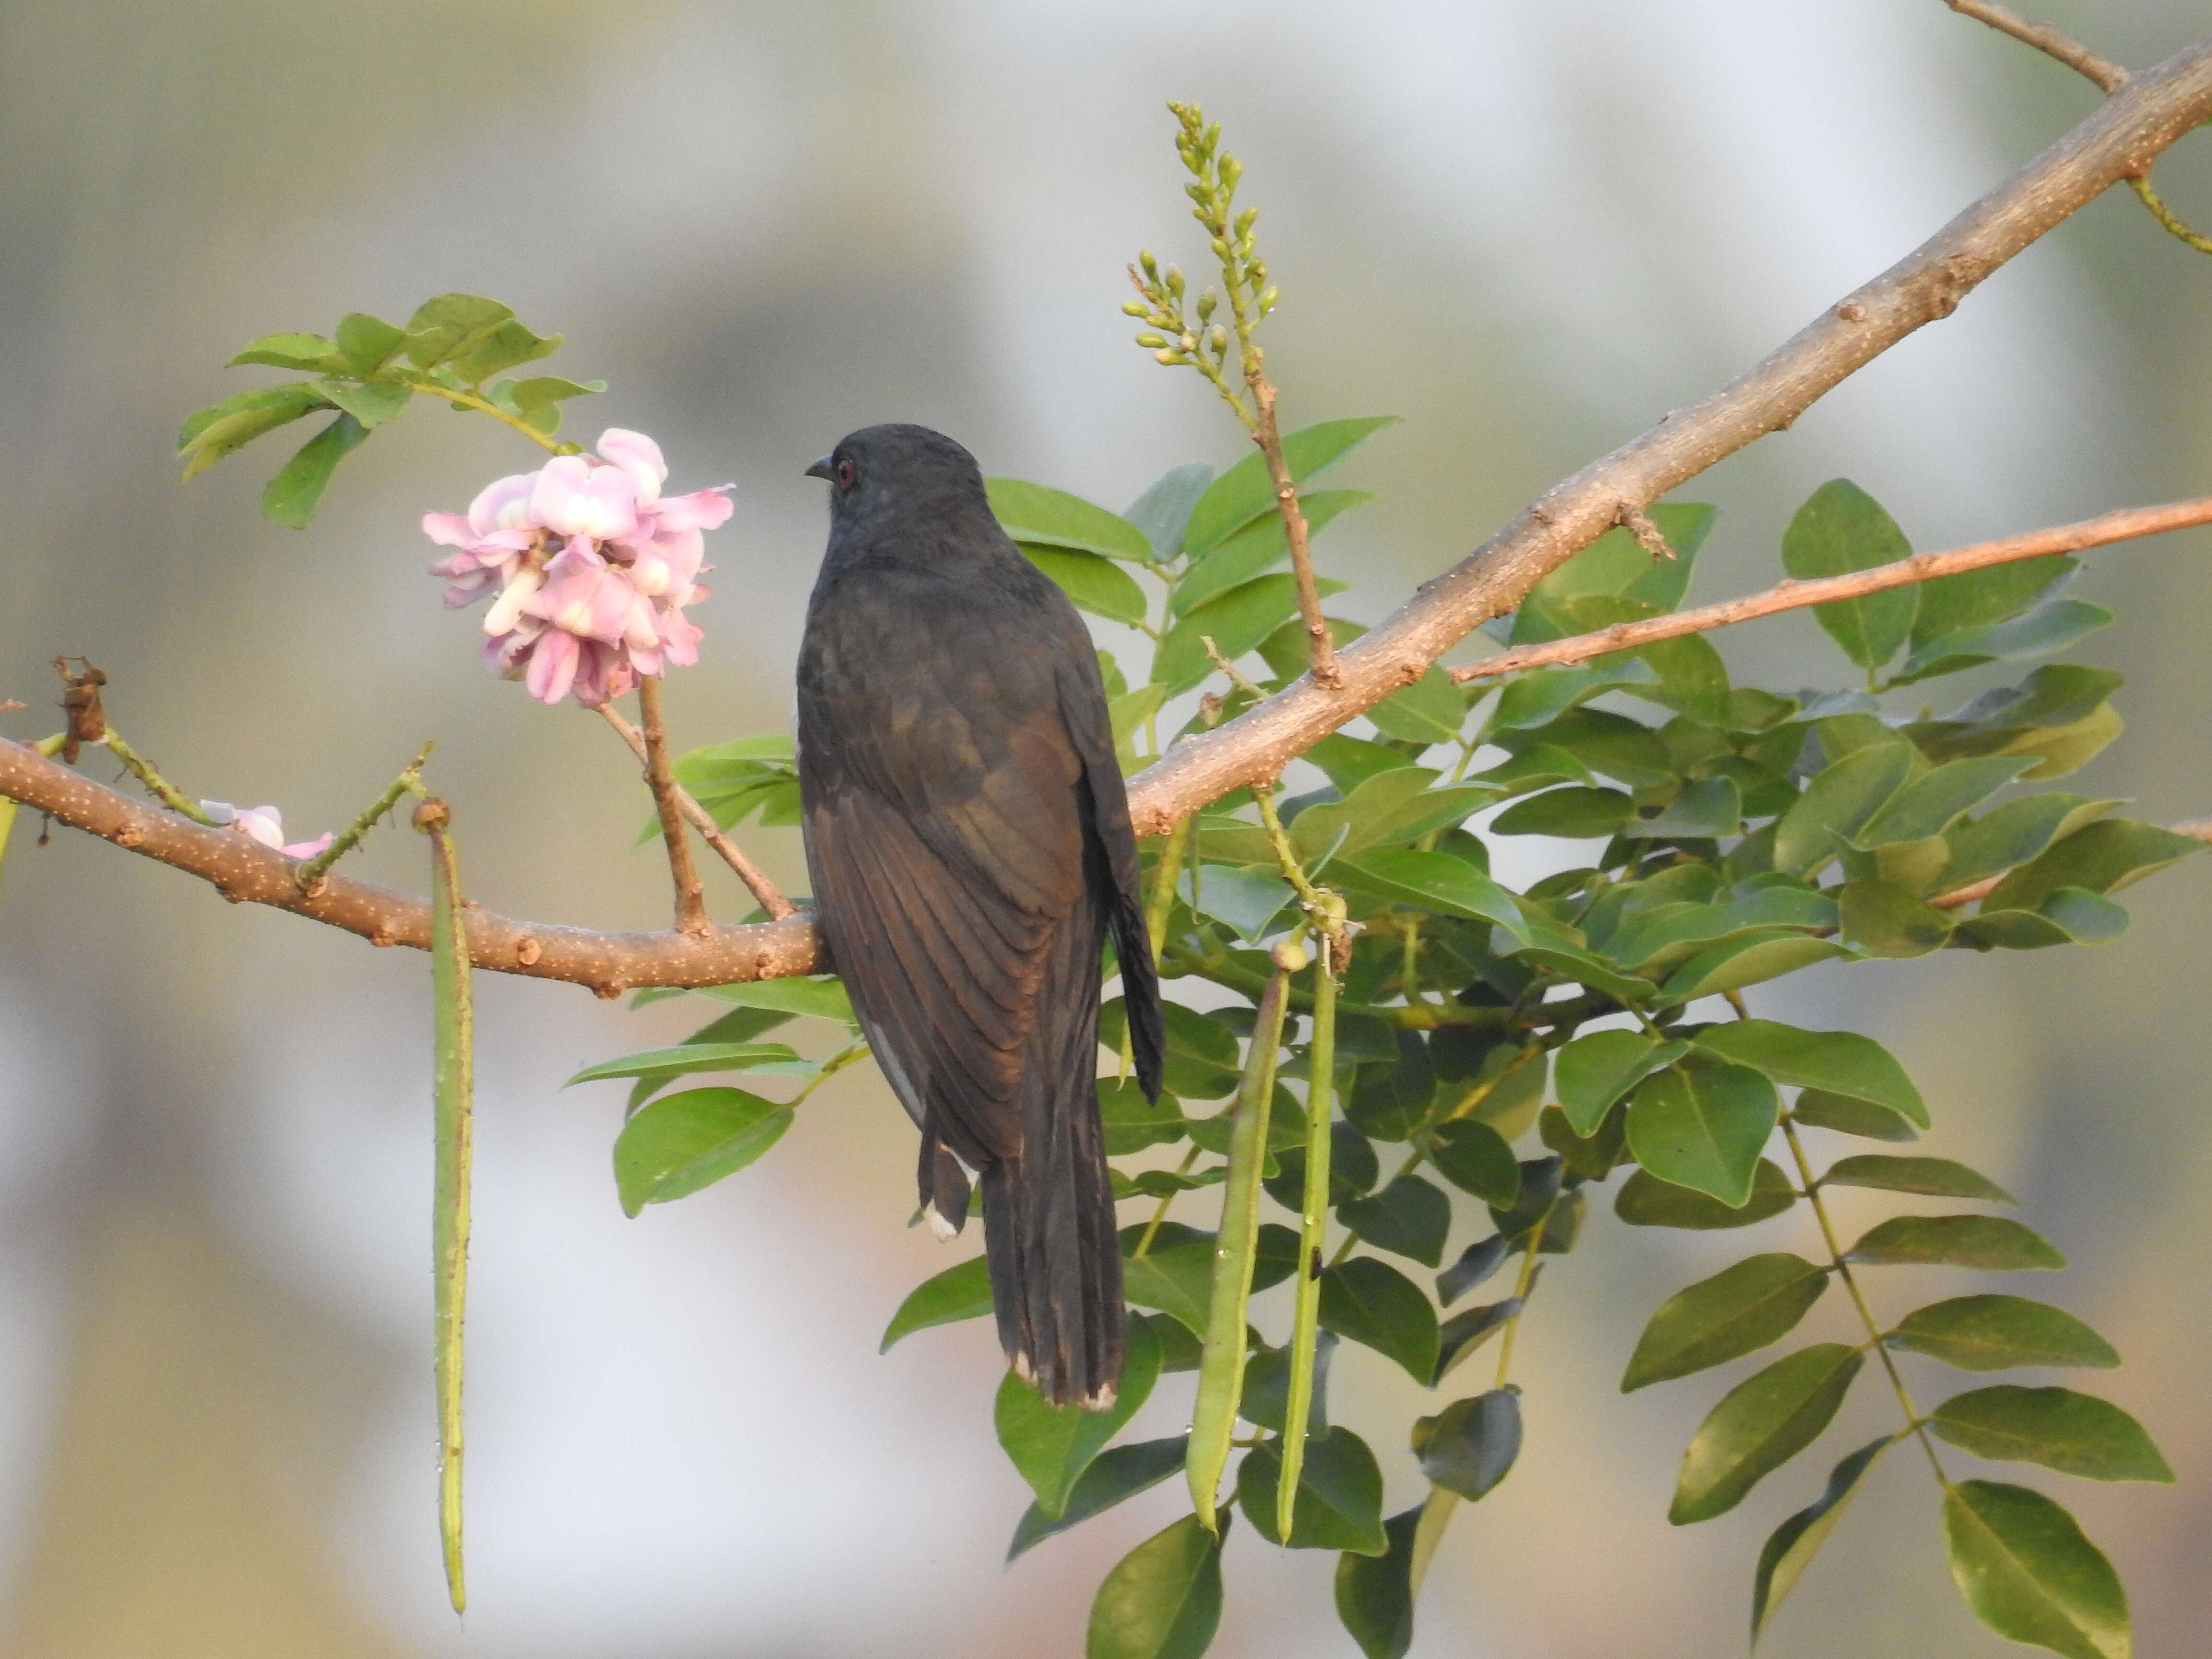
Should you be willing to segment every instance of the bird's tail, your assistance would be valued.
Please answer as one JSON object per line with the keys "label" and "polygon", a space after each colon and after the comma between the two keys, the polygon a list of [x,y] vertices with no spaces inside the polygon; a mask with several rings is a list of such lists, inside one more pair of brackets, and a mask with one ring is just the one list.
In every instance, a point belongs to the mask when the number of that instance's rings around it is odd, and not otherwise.
{"label": "bird's tail", "polygon": [[[1119,1239],[1096,1089],[1099,940],[1080,928],[1069,927],[1070,989],[1066,1001],[1045,1014],[1024,1079],[1022,1150],[992,1163],[981,1172],[985,1240],[1000,1341],[1017,1370],[1055,1404],[1103,1409],[1112,1404],[1121,1375],[1126,1330]],[[1079,963],[1087,958],[1091,975],[1085,985]]]}

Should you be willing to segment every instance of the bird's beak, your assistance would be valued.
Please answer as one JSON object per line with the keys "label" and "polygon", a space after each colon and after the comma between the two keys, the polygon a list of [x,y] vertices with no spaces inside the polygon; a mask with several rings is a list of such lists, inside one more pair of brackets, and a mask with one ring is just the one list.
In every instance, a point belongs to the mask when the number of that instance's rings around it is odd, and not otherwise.
{"label": "bird's beak", "polygon": [[833,455],[825,455],[811,465],[805,471],[805,476],[829,480],[833,477]]}

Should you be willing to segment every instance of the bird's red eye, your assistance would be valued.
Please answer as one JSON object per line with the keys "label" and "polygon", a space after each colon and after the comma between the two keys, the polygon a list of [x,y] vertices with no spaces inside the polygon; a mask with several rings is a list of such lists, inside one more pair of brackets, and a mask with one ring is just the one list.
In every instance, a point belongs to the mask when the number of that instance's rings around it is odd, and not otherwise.
{"label": "bird's red eye", "polygon": [[856,471],[853,462],[848,459],[838,461],[836,467],[836,480],[841,485],[848,487],[854,483],[856,475]]}

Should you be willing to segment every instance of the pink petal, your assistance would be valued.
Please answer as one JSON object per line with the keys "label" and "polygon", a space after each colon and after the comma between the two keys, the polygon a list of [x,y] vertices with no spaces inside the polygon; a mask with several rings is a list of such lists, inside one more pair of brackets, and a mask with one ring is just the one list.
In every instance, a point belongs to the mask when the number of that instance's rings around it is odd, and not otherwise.
{"label": "pink petal", "polygon": [[667,477],[667,469],[659,446],[647,434],[621,428],[609,428],[601,434],[596,447],[600,457],[630,477],[635,487],[635,502],[648,508],[659,500],[661,487]]}
{"label": "pink petal", "polygon": [[423,514],[421,523],[423,532],[437,544],[464,548],[470,546],[476,538],[468,521],[459,515],[452,513],[433,512]]}
{"label": "pink petal", "polygon": [[660,500],[654,507],[654,517],[661,534],[686,530],[707,530],[717,528],[727,521],[734,509],[725,492],[735,486],[726,485]]}
{"label": "pink petal", "polygon": [[531,525],[530,507],[538,474],[516,474],[498,479],[481,491],[472,501],[468,513],[468,524],[478,537],[486,537],[498,532],[527,531]]}
{"label": "pink petal", "polygon": [[336,839],[334,832],[327,832],[313,841],[284,846],[278,849],[287,856],[300,860],[311,859],[328,848]]}
{"label": "pink petal", "polygon": [[532,653],[526,678],[528,695],[550,706],[557,704],[568,694],[579,665],[580,648],[576,636],[558,629],[549,631],[538,641]]}

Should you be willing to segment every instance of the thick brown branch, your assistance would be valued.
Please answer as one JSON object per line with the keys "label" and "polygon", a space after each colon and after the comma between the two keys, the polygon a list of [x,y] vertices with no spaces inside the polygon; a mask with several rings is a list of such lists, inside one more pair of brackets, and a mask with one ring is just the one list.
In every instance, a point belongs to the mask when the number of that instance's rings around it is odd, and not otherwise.
{"label": "thick brown branch", "polygon": [[1519,647],[1479,663],[1451,670],[1451,678],[1462,684],[1540,666],[1578,663],[1597,656],[1803,607],[1816,605],[2027,558],[2070,552],[2212,522],[2212,495],[2161,506],[2118,510],[2093,520],[1938,553],[1930,553],[1838,577],[1784,582],[1764,592],[1540,644]]}
{"label": "thick brown branch", "polygon": [[2048,25],[2033,24],[1990,0],[1944,0],[1952,10],[1980,21],[2042,52],[2089,78],[2108,94],[2118,93],[2130,79],[2126,70],[2075,42]]}
{"label": "thick brown branch", "polygon": [[[1904,260],[1840,302],[1743,376],[1567,478],[1335,659],[1343,684],[1332,692],[1305,678],[1215,731],[1187,738],[1131,783],[1131,813],[1140,835],[1163,834],[1189,812],[1245,783],[1272,777],[1305,747],[1421,674],[1480,623],[1512,608],[1534,583],[1616,522],[1623,503],[1648,503],[1797,416],[1840,380],[1926,323],[1945,316],[1989,274],[2118,180],[2137,175],[2162,149],[2212,115],[2212,40],[2138,74],[2081,125],[1979,200]],[[334,876],[314,899],[298,893],[290,861],[240,836],[202,828],[106,789],[22,746],[0,741],[0,793],[211,881],[233,899],[268,903],[388,943],[427,947],[429,912],[422,902]],[[523,923],[477,913],[469,925],[472,958],[479,967],[588,984],[609,995],[636,985],[702,985],[818,970],[827,966],[814,931],[804,918],[715,930],[696,939],[676,933],[610,933]]]}
{"label": "thick brown branch", "polygon": [[[796,907],[717,823],[711,814],[679,785],[672,785],[676,803],[683,816],[719,854],[748,888],[770,917],[781,921],[796,914]],[[649,763],[649,753],[643,733],[623,717],[611,702],[599,705],[597,710],[622,738],[641,762]]]}
{"label": "thick brown branch", "polygon": [[[108,788],[24,745],[0,740],[0,793],[70,825],[205,879],[232,901],[265,904],[352,932],[380,945],[429,947],[430,912],[425,901],[331,873],[316,896],[302,895],[295,878],[298,863],[240,833],[197,825],[179,816]],[[472,908],[467,927],[472,962],[479,968],[580,983],[610,997],[630,988],[659,985],[696,986],[820,971],[825,968],[816,933],[804,915],[782,921],[716,928],[701,938],[671,933],[612,933],[516,921]]]}
{"label": "thick brown branch", "polygon": [[685,832],[666,746],[659,678],[646,675],[639,680],[638,689],[646,760],[645,779],[651,792],[662,827],[674,892],[676,928],[689,936],[704,935],[712,927],[705,909],[703,884],[697,872]]}
{"label": "thick brown branch", "polygon": [[1343,686],[1329,692],[1305,678],[1215,731],[1187,738],[1132,782],[1132,811],[1139,835],[1161,834],[1182,816],[1245,783],[1277,775],[1288,760],[1358,713],[1415,679],[1476,625],[1513,607],[1536,581],[1614,524],[1623,502],[1650,502],[1767,433],[1785,428],[1829,389],[1918,328],[1948,314],[1982,279],[2118,181],[2130,176],[2212,112],[2212,39],[2138,74],[2071,131],[1962,213],[1911,255],[1834,306],[1755,368],[1697,404],[1679,411],[1553,489],[1477,550],[1336,657]]}

